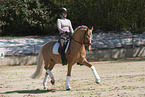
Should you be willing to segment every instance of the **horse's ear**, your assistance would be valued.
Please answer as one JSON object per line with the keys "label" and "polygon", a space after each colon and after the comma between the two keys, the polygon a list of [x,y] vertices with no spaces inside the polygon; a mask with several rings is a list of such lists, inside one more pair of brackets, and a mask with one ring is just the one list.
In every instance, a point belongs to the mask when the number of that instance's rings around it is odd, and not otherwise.
{"label": "horse's ear", "polygon": [[92,26],[91,30],[93,31],[94,27]]}

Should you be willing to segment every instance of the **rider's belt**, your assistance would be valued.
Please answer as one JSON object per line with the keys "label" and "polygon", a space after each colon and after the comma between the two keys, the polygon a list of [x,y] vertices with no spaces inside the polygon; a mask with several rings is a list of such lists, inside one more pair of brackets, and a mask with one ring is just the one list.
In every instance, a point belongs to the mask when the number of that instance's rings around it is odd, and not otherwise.
{"label": "rider's belt", "polygon": [[61,33],[59,34],[61,35],[65,35],[63,34],[69,35],[71,33],[69,32],[65,31],[67,32]]}

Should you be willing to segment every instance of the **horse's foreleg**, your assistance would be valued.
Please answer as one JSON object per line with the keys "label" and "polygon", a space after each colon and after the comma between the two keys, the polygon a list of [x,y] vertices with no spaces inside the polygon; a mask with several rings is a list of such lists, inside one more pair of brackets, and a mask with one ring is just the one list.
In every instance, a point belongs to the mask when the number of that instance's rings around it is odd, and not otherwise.
{"label": "horse's foreleg", "polygon": [[99,84],[100,82],[100,78],[94,66],[91,66],[91,70],[93,71],[94,76],[96,80],[96,83]]}
{"label": "horse's foreleg", "polygon": [[68,69],[67,73],[66,80],[65,84],[66,90],[70,90],[71,88],[69,84],[70,79],[71,75],[71,73],[72,65],[68,64]]}
{"label": "horse's foreleg", "polygon": [[100,78],[94,66],[89,63],[85,58],[83,62],[82,61],[83,64],[91,69],[95,78],[97,84],[101,83],[100,82]]}

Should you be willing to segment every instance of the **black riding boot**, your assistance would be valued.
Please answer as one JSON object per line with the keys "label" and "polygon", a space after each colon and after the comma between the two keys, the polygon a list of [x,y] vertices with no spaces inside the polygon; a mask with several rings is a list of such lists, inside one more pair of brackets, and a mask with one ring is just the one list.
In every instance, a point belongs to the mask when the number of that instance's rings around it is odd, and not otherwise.
{"label": "black riding boot", "polygon": [[63,48],[62,49],[60,53],[61,55],[62,65],[64,65],[62,66],[67,65],[67,61],[65,56],[65,52]]}

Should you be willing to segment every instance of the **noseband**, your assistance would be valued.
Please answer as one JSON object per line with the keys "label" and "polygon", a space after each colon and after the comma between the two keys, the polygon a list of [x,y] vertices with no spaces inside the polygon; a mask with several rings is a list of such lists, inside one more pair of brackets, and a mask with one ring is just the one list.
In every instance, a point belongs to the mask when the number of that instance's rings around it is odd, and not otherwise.
{"label": "noseband", "polygon": [[72,39],[76,42],[82,45],[84,44],[88,44],[90,47],[91,43],[85,43],[84,40],[85,42],[85,38],[86,36],[90,37],[86,32],[88,31],[85,31],[85,33],[83,37],[83,43],[78,41],[73,38]]}

